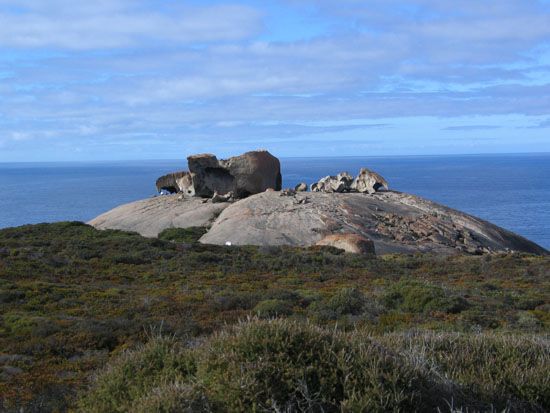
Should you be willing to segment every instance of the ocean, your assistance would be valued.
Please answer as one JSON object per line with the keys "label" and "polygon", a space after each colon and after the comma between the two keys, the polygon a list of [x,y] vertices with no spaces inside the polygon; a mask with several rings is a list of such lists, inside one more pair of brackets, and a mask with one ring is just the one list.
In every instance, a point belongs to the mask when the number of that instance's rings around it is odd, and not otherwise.
{"label": "ocean", "polygon": [[[282,158],[283,187],[293,187],[299,182],[311,183],[327,175],[348,171],[354,176],[362,166],[375,170],[387,179],[392,189],[412,193],[483,218],[532,240],[550,250],[550,154],[508,154],[504,155],[423,156],[391,157],[301,158]],[[121,204],[153,196],[156,191],[154,183],[157,177],[169,172],[186,169],[186,160],[135,161],[71,163],[0,163],[0,228],[36,223],[72,220],[85,221]]]}

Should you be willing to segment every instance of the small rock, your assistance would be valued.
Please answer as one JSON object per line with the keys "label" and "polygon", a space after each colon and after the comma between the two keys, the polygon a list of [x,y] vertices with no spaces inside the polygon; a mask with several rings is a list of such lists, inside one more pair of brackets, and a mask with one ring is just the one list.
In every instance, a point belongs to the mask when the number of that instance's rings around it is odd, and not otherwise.
{"label": "small rock", "polygon": [[344,250],[349,253],[375,255],[375,247],[373,241],[371,240],[356,234],[334,234],[327,236],[315,244],[319,246],[329,246]]}
{"label": "small rock", "polygon": [[212,203],[217,203],[230,202],[233,198],[233,193],[231,192],[229,192],[223,195],[221,195],[216,191],[215,191],[213,196],[211,199]]}
{"label": "small rock", "polygon": [[307,184],[302,182],[297,185],[296,184],[295,191],[298,192],[307,192],[308,188]]}
{"label": "small rock", "polygon": [[295,196],[297,192],[293,189],[288,188],[281,191],[280,196]]}

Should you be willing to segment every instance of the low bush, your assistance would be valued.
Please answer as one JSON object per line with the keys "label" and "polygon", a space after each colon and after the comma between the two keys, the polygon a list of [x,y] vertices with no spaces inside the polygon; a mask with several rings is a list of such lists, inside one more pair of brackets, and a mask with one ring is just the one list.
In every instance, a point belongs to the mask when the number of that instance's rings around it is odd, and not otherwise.
{"label": "low bush", "polygon": [[287,316],[292,314],[292,305],[287,301],[282,300],[278,299],[268,299],[260,302],[254,307],[253,312],[262,318],[271,318],[279,316]]}
{"label": "low bush", "polygon": [[389,347],[408,355],[410,359],[423,364],[432,364],[432,369],[474,396],[479,406],[492,406],[492,411],[542,412],[550,409],[550,377],[547,372],[550,361],[550,341],[545,337],[490,334],[473,334],[416,332],[388,334],[380,337],[380,342]]}
{"label": "low bush", "polygon": [[195,404],[220,412],[263,411],[309,411],[313,412],[366,411],[373,412],[400,411],[418,411],[435,407],[441,394],[433,395],[437,385],[420,369],[415,368],[404,358],[384,348],[368,337],[360,335],[346,335],[307,324],[278,320],[246,322],[215,335],[195,349],[184,349],[174,341],[156,338],[138,351],[125,354],[100,374],[91,389],[80,401],[81,410],[86,412],[127,411],[147,400],[150,406],[163,406],[163,411],[184,411],[185,407]]}
{"label": "low bush", "polygon": [[154,337],[146,344],[134,352],[126,352],[107,367],[102,373],[91,392],[80,399],[80,408],[86,412],[127,412],[134,411],[135,406],[139,406],[139,401],[146,396],[151,397],[155,388],[166,382],[176,383],[186,380],[188,376],[195,371],[195,362],[190,353],[178,342],[171,338],[159,337]]}
{"label": "low bush", "polygon": [[163,230],[158,236],[159,239],[178,243],[196,243],[208,230],[204,227],[190,227],[188,228],[171,228]]}
{"label": "low bush", "polygon": [[448,313],[458,313],[468,308],[468,302],[463,298],[459,296],[449,294],[440,287],[420,282],[421,281],[402,280],[387,290],[383,297],[383,302],[388,308],[401,310],[413,313],[420,313],[432,311],[436,311]]}
{"label": "low bush", "polygon": [[549,355],[549,340],[529,337],[418,332],[389,334],[375,338],[360,332],[344,333],[294,321],[275,319],[267,321],[251,320],[226,329],[201,342],[198,346],[185,347],[173,339],[154,338],[150,343],[136,351],[124,354],[98,375],[96,381],[79,402],[83,412],[159,411],[166,412],[199,411],[230,412],[254,411],[362,412],[415,411],[447,411],[451,405],[457,411],[545,411],[550,405],[550,380],[547,374]]}

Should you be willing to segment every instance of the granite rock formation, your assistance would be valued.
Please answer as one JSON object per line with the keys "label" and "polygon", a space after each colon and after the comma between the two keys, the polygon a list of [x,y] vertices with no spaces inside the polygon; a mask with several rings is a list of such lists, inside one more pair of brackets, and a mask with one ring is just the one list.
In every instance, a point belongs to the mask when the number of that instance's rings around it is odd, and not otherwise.
{"label": "granite rock formation", "polygon": [[211,198],[216,191],[220,196],[232,192],[235,198],[244,198],[251,195],[263,192],[268,188],[281,189],[282,181],[279,160],[267,151],[252,151],[239,156],[230,158],[226,160],[218,160],[215,155],[209,154],[193,155],[188,158],[189,169],[193,176],[194,189],[197,196]]}
{"label": "granite rock formation", "polygon": [[388,189],[388,184],[386,180],[381,176],[377,173],[365,168],[362,168],[359,174],[352,183],[351,188],[353,190],[362,193],[367,193],[371,194],[376,192],[382,188]]}
{"label": "granite rock formation", "polygon": [[202,243],[223,245],[227,242],[237,245],[277,245],[310,246],[333,234],[355,234],[373,240],[377,254],[429,252],[448,255],[457,253],[478,254],[507,251],[519,251],[540,254],[548,253],[545,249],[522,237],[480,219],[413,195],[392,191],[384,191],[369,196],[359,193],[330,194],[326,193],[297,193],[292,196],[281,196],[277,193],[265,192],[229,205],[214,222],[211,228],[201,239]]}
{"label": "granite rock formation", "polygon": [[190,197],[195,196],[195,192],[193,182],[193,177],[191,173],[187,172],[175,172],[163,176],[157,179],[156,183],[157,191],[160,192],[164,190],[173,193],[182,193]]}
{"label": "granite rock formation", "polygon": [[446,255],[459,253],[476,254],[510,251],[544,254],[549,252],[527,239],[475,217],[412,195],[389,190],[387,181],[377,173],[363,168],[355,179],[346,172],[324,178],[311,186],[312,192],[307,192],[307,184],[300,184],[294,189],[281,190],[280,161],[266,151],[255,151],[221,161],[211,154],[195,155],[188,158],[190,172],[182,172],[165,175],[157,180],[157,189],[183,193],[183,195],[162,196],[121,206],[94,219],[89,223],[99,229],[111,228],[138,232],[145,236],[153,237],[166,228],[203,226],[210,228],[200,241],[207,244],[228,245],[256,245],[260,246],[283,245],[297,246],[330,245],[350,252],[383,254],[427,252]]}
{"label": "granite rock formation", "polygon": [[300,183],[296,185],[294,189],[297,192],[307,192],[308,188],[308,185],[305,183]]}
{"label": "granite rock formation", "polygon": [[120,206],[93,219],[89,224],[99,229],[116,229],[135,232],[147,237],[155,237],[166,228],[205,227],[211,225],[220,213],[231,204],[227,203],[211,203],[199,198],[184,198],[180,195],[166,195],[139,201]]}

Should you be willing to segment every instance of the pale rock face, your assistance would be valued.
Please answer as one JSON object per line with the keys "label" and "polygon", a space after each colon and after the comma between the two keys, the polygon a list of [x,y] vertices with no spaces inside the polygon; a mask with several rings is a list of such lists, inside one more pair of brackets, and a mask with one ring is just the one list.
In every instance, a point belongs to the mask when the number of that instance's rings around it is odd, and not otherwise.
{"label": "pale rock face", "polygon": [[359,174],[351,186],[352,189],[358,192],[372,194],[376,192],[382,188],[388,189],[388,183],[382,176],[377,173],[362,167]]}
{"label": "pale rock face", "polygon": [[178,187],[180,192],[184,194],[185,197],[193,197],[195,196],[195,192],[193,180],[193,177],[191,173],[186,173],[185,175],[178,179],[176,179],[176,183]]}
{"label": "pale rock face", "polygon": [[329,235],[354,234],[369,239],[374,243],[377,254],[430,252],[436,254],[478,254],[511,250],[541,254],[548,253],[543,248],[526,239],[478,218],[412,195],[391,191],[385,191],[369,195],[358,193],[299,193],[289,196],[281,196],[277,193],[264,192],[230,204],[215,221],[210,229],[201,239],[201,243],[222,245],[229,239],[236,245],[254,245],[265,246],[274,245],[313,246]]}
{"label": "pale rock face", "polygon": [[239,156],[230,158],[226,160],[218,160],[215,155],[208,154],[196,155],[188,157],[189,169],[194,175],[193,179],[196,196],[211,197],[216,191],[221,195],[233,192],[235,198],[242,198],[265,191],[269,188],[273,188],[277,191],[281,189],[282,179],[279,160],[267,151],[252,151]]}
{"label": "pale rock face", "polygon": [[307,184],[305,183],[299,183],[299,184],[295,186],[295,191],[298,192],[307,192],[308,188]]}
{"label": "pale rock face", "polygon": [[193,177],[189,172],[182,171],[168,174],[157,179],[156,183],[157,191],[160,192],[163,190],[165,190],[171,193],[183,193],[187,196],[194,196]]}
{"label": "pale rock face", "polygon": [[326,237],[316,243],[319,246],[331,246],[345,251],[349,253],[372,255],[375,255],[375,245],[371,240],[356,234],[349,233],[347,234],[333,234]]}
{"label": "pale rock face", "polygon": [[199,198],[187,198],[180,195],[168,195],[155,197],[120,206],[93,219],[88,223],[98,229],[116,229],[137,232],[146,237],[156,237],[159,233],[168,228],[205,227],[211,225],[220,213],[231,204],[227,203],[205,203]]}
{"label": "pale rock face", "polygon": [[327,176],[321,179],[316,185],[314,192],[338,193],[349,192],[351,188],[351,186],[353,179],[350,174],[346,172],[342,172],[336,176]]}

